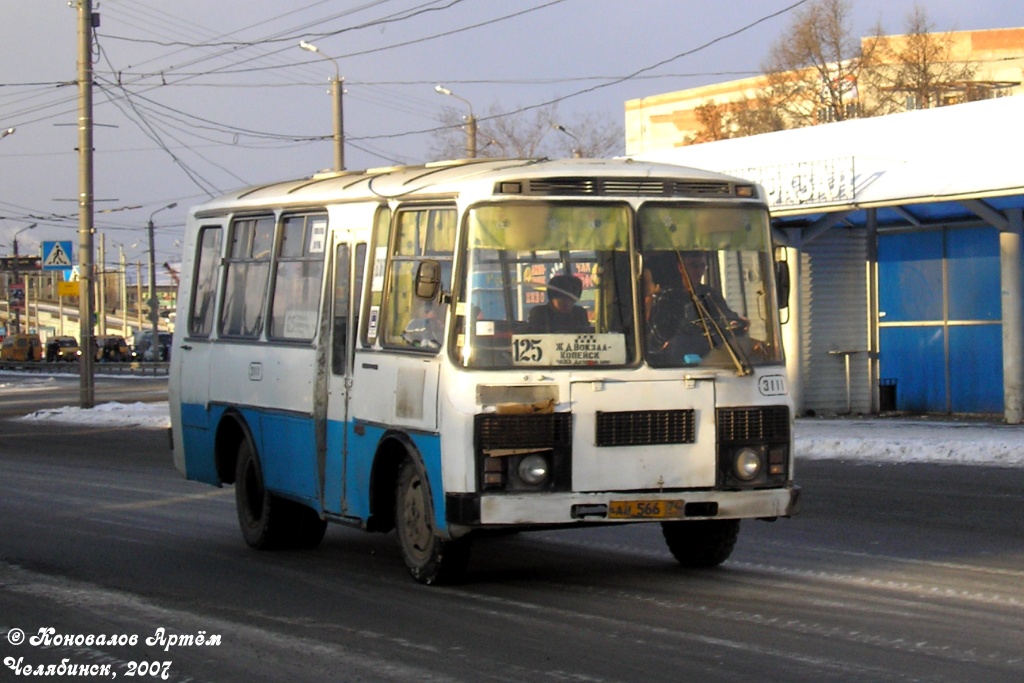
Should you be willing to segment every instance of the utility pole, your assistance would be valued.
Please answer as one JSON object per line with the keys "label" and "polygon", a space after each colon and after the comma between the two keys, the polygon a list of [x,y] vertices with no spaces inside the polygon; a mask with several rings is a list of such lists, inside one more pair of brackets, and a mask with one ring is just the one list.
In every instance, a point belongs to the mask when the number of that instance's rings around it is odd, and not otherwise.
{"label": "utility pole", "polygon": [[142,268],[141,264],[138,260],[136,263],[136,301],[137,327],[140,332],[143,328],[144,324],[143,314],[142,281]]}
{"label": "utility pole", "polygon": [[[14,262],[13,273],[14,283],[18,283],[20,274],[18,264],[19,251],[18,236],[23,232],[35,228],[38,223],[33,223],[15,232],[12,245],[13,249]],[[28,320],[28,284],[27,280],[23,284],[23,291],[26,319]],[[19,335],[20,331],[20,308],[15,308],[14,312],[15,316],[14,333]],[[30,320],[26,325],[30,325]]]}
{"label": "utility pole", "polygon": [[93,288],[93,215],[94,205],[93,182],[93,107],[92,94],[93,76],[91,63],[92,55],[92,29],[99,24],[99,15],[92,14],[92,0],[78,0],[78,17],[79,21],[78,40],[79,136],[79,296],[80,346],[83,352],[79,360],[80,388],[80,407],[85,409],[94,407],[95,395],[93,342],[93,313],[94,309]]}
{"label": "utility pole", "polygon": [[118,283],[119,287],[119,299],[118,308],[121,314],[122,324],[121,323],[122,334],[127,335],[128,326],[127,307],[127,296],[126,273],[127,264],[123,244],[118,244],[119,254],[119,279]]}
{"label": "utility pole", "polygon": [[343,115],[343,80],[340,76],[340,74],[336,74],[332,82],[334,125],[334,149],[335,171],[341,171],[345,170],[344,148]]}
{"label": "utility pole", "polygon": [[99,238],[99,248],[96,272],[97,283],[98,307],[97,327],[98,335],[106,335],[106,273],[105,234],[100,233]]}
{"label": "utility pole", "polygon": [[159,301],[156,294],[155,251],[154,223],[153,218],[155,214],[167,209],[172,209],[178,205],[175,201],[151,213],[148,223],[149,271],[149,298],[148,303],[150,307],[149,314],[151,326],[151,335],[150,349],[153,362],[161,360],[158,329],[159,317]]}

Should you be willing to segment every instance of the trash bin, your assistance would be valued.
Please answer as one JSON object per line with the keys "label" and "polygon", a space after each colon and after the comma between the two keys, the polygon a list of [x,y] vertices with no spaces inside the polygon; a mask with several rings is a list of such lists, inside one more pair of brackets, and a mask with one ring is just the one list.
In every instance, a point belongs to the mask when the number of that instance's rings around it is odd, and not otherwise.
{"label": "trash bin", "polygon": [[884,378],[879,380],[879,410],[881,413],[888,412],[893,412],[897,410],[897,379],[893,378]]}

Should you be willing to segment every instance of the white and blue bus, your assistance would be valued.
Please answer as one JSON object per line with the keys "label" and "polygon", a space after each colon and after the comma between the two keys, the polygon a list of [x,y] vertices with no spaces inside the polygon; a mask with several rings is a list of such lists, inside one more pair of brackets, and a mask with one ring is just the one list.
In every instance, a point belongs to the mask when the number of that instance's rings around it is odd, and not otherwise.
{"label": "white and blue bus", "polygon": [[743,519],[774,519],[798,512],[800,488],[793,483],[792,409],[780,340],[779,306],[788,285],[774,262],[764,191],[747,181],[691,169],[632,160],[473,160],[330,174],[244,189],[194,208],[187,222],[171,367],[170,398],[175,465],[187,478],[219,486],[233,484],[243,539],[254,548],[315,547],[331,521],[395,535],[410,573],[422,583],[454,581],[466,570],[472,538],[486,532],[658,521],[673,557],[686,566],[715,566],[730,557]]}

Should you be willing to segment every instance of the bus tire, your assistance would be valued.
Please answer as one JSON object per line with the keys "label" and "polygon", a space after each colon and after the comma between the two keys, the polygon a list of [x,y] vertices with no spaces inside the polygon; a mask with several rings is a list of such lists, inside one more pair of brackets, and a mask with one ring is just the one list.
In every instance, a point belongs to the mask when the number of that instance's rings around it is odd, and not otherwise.
{"label": "bus tire", "polygon": [[720,565],[729,558],[735,546],[739,534],[740,520],[736,519],[720,520],[684,521],[662,522],[662,532],[670,552],[681,565],[691,568],[708,568]]}
{"label": "bus tire", "polygon": [[464,575],[469,559],[470,541],[468,537],[451,540],[442,539],[434,532],[432,502],[426,478],[414,461],[407,457],[400,466],[396,494],[395,527],[404,561],[414,579],[424,584],[448,584],[459,581]]}
{"label": "bus tire", "polygon": [[283,547],[287,538],[289,503],[270,494],[265,488],[261,465],[253,447],[247,438],[243,438],[239,446],[236,463],[235,493],[237,513],[241,530],[246,543],[251,547],[262,550],[271,550]]}

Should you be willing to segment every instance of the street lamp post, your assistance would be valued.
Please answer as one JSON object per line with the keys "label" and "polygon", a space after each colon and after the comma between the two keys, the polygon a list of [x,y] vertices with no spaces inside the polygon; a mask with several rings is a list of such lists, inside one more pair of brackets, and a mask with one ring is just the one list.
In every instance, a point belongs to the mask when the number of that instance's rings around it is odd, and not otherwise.
{"label": "street lamp post", "polygon": [[575,145],[572,150],[572,154],[573,158],[582,158],[582,151],[581,149],[582,145],[579,138],[562,125],[556,123],[553,127],[569,137],[574,141]]}
{"label": "street lamp post", "polygon": [[[14,275],[14,282],[18,282],[19,278],[18,263],[19,250],[18,241],[18,237],[21,233],[36,227],[38,223],[33,223],[15,232],[12,242],[14,261],[14,265],[13,269]],[[20,308],[15,308],[15,318],[14,333],[19,335],[20,331]],[[27,306],[27,283],[25,286],[26,301]],[[28,311],[26,308],[26,315],[28,315]],[[28,323],[31,324],[31,319]]]}
{"label": "street lamp post", "polygon": [[469,113],[466,119],[466,127],[467,139],[466,146],[467,158],[476,158],[477,154],[477,123],[475,119],[471,102],[459,96],[452,93],[452,91],[439,84],[435,86],[435,91],[440,94],[452,97],[465,103],[469,109]]}
{"label": "street lamp post", "polygon": [[300,41],[299,45],[301,49],[317,54],[333,63],[335,68],[335,75],[332,81],[333,115],[334,121],[334,159],[336,172],[345,170],[344,149],[343,104],[342,100],[343,94],[342,79],[340,75],[340,70],[337,60],[322,53],[318,47],[306,41]]}
{"label": "street lamp post", "polygon": [[159,337],[158,333],[159,309],[155,283],[155,242],[153,217],[158,213],[164,210],[175,208],[177,203],[173,202],[152,212],[149,218],[148,225],[149,269],[149,280],[148,303],[150,307],[149,313],[152,333],[150,347],[154,361],[159,360],[158,351]]}

